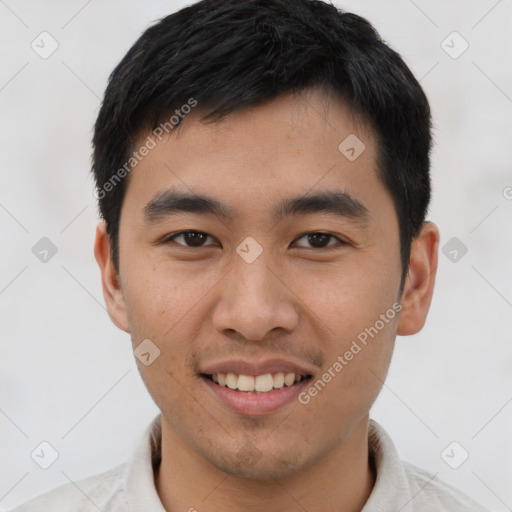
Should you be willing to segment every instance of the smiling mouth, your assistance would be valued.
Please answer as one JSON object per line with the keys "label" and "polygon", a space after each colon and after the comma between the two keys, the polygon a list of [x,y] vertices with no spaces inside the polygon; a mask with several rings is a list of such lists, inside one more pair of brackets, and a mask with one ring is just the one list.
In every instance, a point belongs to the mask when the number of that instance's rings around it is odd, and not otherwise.
{"label": "smiling mouth", "polygon": [[287,373],[280,372],[274,373],[268,373],[255,376],[231,373],[202,374],[203,377],[222,387],[228,388],[234,391],[250,394],[260,394],[269,393],[275,390],[281,389],[285,387],[290,387],[302,381],[311,379],[312,375],[302,375],[291,372]]}

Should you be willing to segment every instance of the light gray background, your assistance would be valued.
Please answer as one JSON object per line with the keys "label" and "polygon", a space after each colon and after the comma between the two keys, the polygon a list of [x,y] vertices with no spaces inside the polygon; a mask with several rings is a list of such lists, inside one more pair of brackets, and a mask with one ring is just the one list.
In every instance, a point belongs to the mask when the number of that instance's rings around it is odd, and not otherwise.
{"label": "light gray background", "polygon": [[[0,297],[2,337],[0,364],[0,507],[6,510],[48,489],[110,468],[126,460],[146,425],[158,411],[148,395],[136,370],[128,335],[113,327],[104,309],[99,273],[91,251],[97,214],[89,170],[91,130],[109,74],[141,32],[155,20],[187,4],[179,1],[56,1],[0,0],[1,175],[0,190],[1,256]],[[433,108],[436,144],[433,156],[433,200],[429,217],[440,226],[442,246],[455,236],[469,249],[455,264],[441,253],[435,295],[426,327],[417,336],[398,339],[389,378],[371,414],[390,432],[402,457],[464,490],[492,511],[512,510],[512,501],[512,232],[511,116],[512,112],[512,4],[511,0],[451,1],[402,0],[386,1],[352,0],[336,4],[367,17],[401,54],[424,86]],[[48,470],[41,469],[29,456],[42,440],[50,443],[60,455]],[[458,469],[451,469],[439,455],[455,439],[470,455]],[[30,46],[42,31],[48,31],[60,46],[51,56],[43,60]],[[458,59],[451,58],[440,45],[455,30],[470,44]],[[44,264],[35,257],[31,248],[45,235],[58,247],[58,253]],[[462,42],[451,37],[446,41],[456,52]]]}

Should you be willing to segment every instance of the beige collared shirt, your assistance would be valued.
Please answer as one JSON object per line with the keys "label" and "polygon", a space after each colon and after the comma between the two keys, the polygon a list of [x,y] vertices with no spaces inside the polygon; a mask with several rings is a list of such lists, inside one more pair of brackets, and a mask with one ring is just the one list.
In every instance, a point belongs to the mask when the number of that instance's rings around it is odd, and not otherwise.
{"label": "beige collared shirt", "polygon": [[[159,464],[161,435],[160,414],[150,424],[130,461],[106,472],[72,483],[65,484],[24,504],[11,512],[108,512],[166,512],[160,500],[154,484],[154,467]],[[401,461],[391,440],[381,426],[373,420],[370,420],[369,433],[369,444],[370,454],[374,458],[377,476],[373,491],[361,512],[460,512],[465,511],[486,512],[486,510],[460,491],[440,481],[433,475],[406,462]],[[190,507],[200,510],[200,503]]]}

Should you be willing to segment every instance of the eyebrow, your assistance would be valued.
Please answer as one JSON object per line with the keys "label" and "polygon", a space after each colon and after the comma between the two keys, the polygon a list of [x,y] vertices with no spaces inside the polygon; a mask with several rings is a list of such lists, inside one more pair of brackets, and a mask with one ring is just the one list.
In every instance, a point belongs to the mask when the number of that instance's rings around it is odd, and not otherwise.
{"label": "eyebrow", "polygon": [[[273,219],[277,222],[294,215],[321,213],[332,214],[350,219],[364,224],[369,218],[369,211],[361,202],[343,190],[329,190],[310,193],[300,196],[284,199],[274,206],[272,213]],[[157,193],[146,205],[143,210],[144,217],[147,223],[155,222],[173,214],[184,213],[191,213],[210,216],[217,216],[228,221],[236,218],[236,213],[233,209],[213,198],[206,195],[183,192],[171,188]]]}

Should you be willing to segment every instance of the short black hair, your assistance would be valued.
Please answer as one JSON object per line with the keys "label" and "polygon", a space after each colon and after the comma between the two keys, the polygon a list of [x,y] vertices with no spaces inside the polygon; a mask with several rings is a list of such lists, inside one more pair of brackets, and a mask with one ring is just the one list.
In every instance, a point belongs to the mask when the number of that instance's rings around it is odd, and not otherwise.
{"label": "short black hair", "polygon": [[[202,0],[161,19],[142,34],[111,74],[95,126],[93,140],[93,169],[100,212],[106,222],[115,267],[119,269],[118,233],[122,203],[128,180],[124,179],[137,162],[133,157],[136,141],[164,122],[184,105],[199,104],[203,111],[202,122],[213,122],[236,110],[265,103],[282,95],[319,87],[335,92],[349,103],[356,114],[369,124],[376,136],[378,173],[393,199],[399,226],[403,284],[409,265],[411,242],[418,235],[424,221],[430,199],[430,152],[432,143],[430,106],[422,88],[398,53],[390,48],[366,19],[319,0]],[[184,115],[174,115],[174,124],[179,124]]]}

